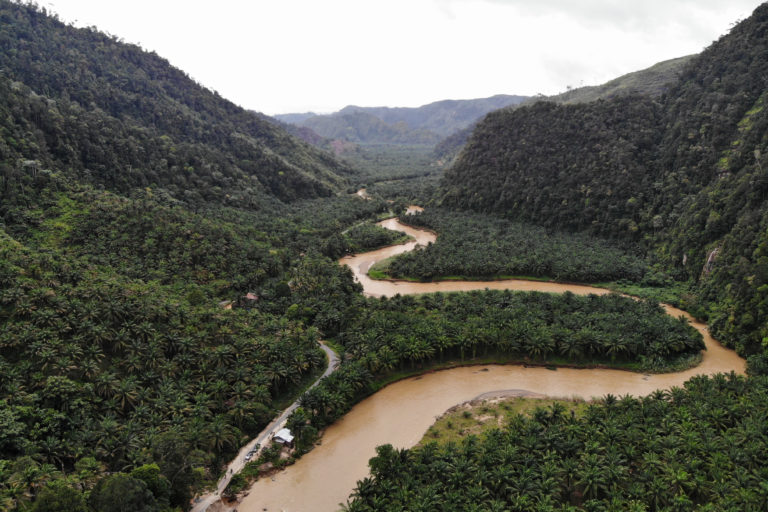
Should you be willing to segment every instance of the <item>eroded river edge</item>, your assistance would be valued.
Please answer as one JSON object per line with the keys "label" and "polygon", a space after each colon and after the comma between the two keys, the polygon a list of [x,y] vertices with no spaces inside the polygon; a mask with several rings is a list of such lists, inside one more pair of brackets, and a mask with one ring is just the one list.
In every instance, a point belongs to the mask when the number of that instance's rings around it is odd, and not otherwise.
{"label": "eroded river edge", "polygon": [[[388,443],[398,447],[410,447],[418,442],[435,418],[453,406],[489,392],[513,389],[559,398],[579,397],[587,399],[608,394],[643,396],[656,390],[679,386],[695,375],[734,371],[740,374],[745,373],[745,361],[733,351],[725,348],[710,336],[705,325],[694,320],[689,314],[671,306],[665,306],[667,313],[676,316],[685,316],[702,335],[707,348],[699,365],[683,372],[647,375],[618,370],[560,368],[556,371],[512,365],[489,365],[462,367],[434,372],[393,383],[356,405],[341,419],[327,429],[319,446],[282,472],[257,482],[237,509],[242,512],[281,511],[337,511],[340,503],[344,503],[358,481],[368,473],[367,461],[375,454],[375,446]],[[378,296],[487,289],[606,294],[608,290],[581,285],[519,280],[483,281],[448,281],[428,283],[371,280],[366,272],[375,262],[435,241],[436,234],[401,224],[398,219],[389,219],[378,223],[383,227],[405,232],[414,237],[414,241],[344,258],[339,262],[350,267],[367,295]]]}

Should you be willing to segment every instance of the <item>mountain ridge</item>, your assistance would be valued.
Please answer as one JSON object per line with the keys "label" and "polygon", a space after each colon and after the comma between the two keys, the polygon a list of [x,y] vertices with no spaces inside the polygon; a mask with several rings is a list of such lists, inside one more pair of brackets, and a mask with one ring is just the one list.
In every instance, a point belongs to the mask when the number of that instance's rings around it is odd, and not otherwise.
{"label": "mountain ridge", "polygon": [[[105,159],[84,148],[71,148],[71,164],[84,171],[89,169],[93,179],[107,186],[134,172],[138,164],[141,174],[156,174],[158,186],[170,188],[171,194],[181,199],[185,191],[206,192],[192,180],[187,180],[184,189],[175,185],[176,171],[162,168],[171,160],[179,161],[178,167],[194,167],[198,173],[204,173],[211,187],[218,186],[240,196],[256,182],[263,191],[284,200],[333,194],[343,189],[346,180],[342,175],[351,171],[331,155],[290,136],[281,129],[201,86],[160,56],[91,29],[74,28],[29,6],[2,0],[0,4],[0,68],[8,80],[21,82],[33,92],[98,124],[110,125],[123,132],[137,132],[151,145],[162,145],[162,136],[174,146],[186,146],[182,159],[166,150],[140,162],[125,162],[117,151]],[[47,147],[64,147],[61,130],[55,126],[44,127]],[[136,179],[128,187],[143,186]]]}
{"label": "mountain ridge", "polygon": [[417,107],[364,107],[349,105],[336,112],[327,115],[303,114],[286,114],[273,116],[278,120],[311,128],[321,136],[332,139],[339,138],[352,142],[371,143],[402,143],[432,144],[451,133],[468,125],[492,110],[519,103],[528,97],[522,96],[500,94],[485,98],[462,100],[440,100]]}
{"label": "mountain ridge", "polygon": [[444,205],[494,212],[559,229],[583,230],[607,237],[633,240],[641,244],[678,279],[690,281],[710,305],[713,334],[745,354],[758,352],[768,330],[763,291],[758,291],[768,277],[762,254],[768,251],[768,204],[765,156],[768,152],[768,37],[768,4],[763,4],[748,18],[683,66],[681,75],[658,99],[640,95],[621,96],[594,102],[566,105],[544,102],[490,113],[477,127],[453,166],[446,172],[442,188]]}
{"label": "mountain ridge", "polygon": [[[682,71],[684,65],[696,56],[690,55],[660,62],[648,68],[623,75],[600,85],[578,87],[556,95],[531,97],[516,105],[507,108],[517,108],[530,105],[538,102],[545,101],[561,104],[574,104],[594,101],[622,95],[639,94],[655,97],[662,95]],[[460,149],[468,142],[476,123],[447,136],[436,145],[434,153],[436,159],[444,164],[452,161],[457,157]]]}

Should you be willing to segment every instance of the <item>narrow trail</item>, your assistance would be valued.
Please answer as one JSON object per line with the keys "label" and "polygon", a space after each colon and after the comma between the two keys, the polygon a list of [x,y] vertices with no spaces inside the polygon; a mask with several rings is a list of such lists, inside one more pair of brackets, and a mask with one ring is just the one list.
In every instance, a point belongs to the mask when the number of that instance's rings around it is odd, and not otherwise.
{"label": "narrow trail", "polygon": [[[282,428],[290,415],[299,405],[300,399],[297,399],[252,440],[240,449],[237,455],[225,469],[225,474],[219,481],[214,492],[199,497],[191,508],[191,512],[204,512],[213,504],[220,500],[220,496],[235,474],[239,473],[246,466],[245,455],[258,444],[262,446],[271,436]],[[325,353],[328,359],[328,365],[324,372],[308,389],[315,387],[319,382],[337,369],[339,362],[339,356],[323,341],[319,341],[320,347]]]}
{"label": "narrow trail", "polygon": [[[270,478],[257,481],[251,488],[249,494],[237,507],[238,512],[284,511],[289,512],[335,511],[346,501],[357,481],[368,474],[367,461],[375,455],[375,446],[385,444],[407,448],[418,442],[437,416],[452,406],[476,398],[484,393],[502,393],[511,390],[557,398],[577,398],[589,399],[607,394],[645,396],[656,390],[680,386],[694,375],[733,371],[740,374],[745,373],[745,361],[734,352],[725,348],[710,336],[706,326],[679,309],[665,305],[666,313],[675,316],[685,316],[702,335],[707,349],[697,367],[682,372],[650,375],[618,370],[558,368],[555,372],[544,368],[529,368],[518,365],[487,365],[463,367],[434,372],[410,378],[391,384],[354,406],[352,410],[326,430],[319,445],[294,464]],[[561,293],[568,291],[577,294],[607,294],[609,290],[587,286],[535,281],[511,280],[484,282],[448,281],[429,283],[372,280],[367,276],[368,269],[378,261],[435,241],[435,233],[408,227],[394,218],[378,223],[383,227],[405,232],[416,239],[412,242],[343,258],[339,262],[348,265],[369,296],[491,289],[502,289]]]}

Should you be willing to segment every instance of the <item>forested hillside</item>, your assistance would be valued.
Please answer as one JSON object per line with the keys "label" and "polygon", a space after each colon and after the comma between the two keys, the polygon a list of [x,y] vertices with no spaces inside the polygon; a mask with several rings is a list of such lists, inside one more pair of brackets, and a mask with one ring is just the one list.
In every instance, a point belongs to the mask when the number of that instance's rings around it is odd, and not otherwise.
{"label": "forested hillside", "polygon": [[395,123],[386,123],[374,115],[363,111],[354,111],[328,116],[316,116],[303,121],[302,126],[307,127],[323,137],[351,142],[364,143],[424,144],[433,144],[438,140],[438,136],[428,130],[417,128],[413,128],[403,122]]}
{"label": "forested hillside", "polygon": [[[217,475],[217,467],[275,416],[274,402],[298,395],[298,387],[326,365],[316,343],[321,331],[332,335],[360,293],[346,270],[314,250],[329,245],[331,235],[385,208],[382,203],[349,197],[283,205],[275,200],[270,211],[251,213],[234,209],[194,212],[148,191],[130,199],[70,181],[55,171],[13,175],[5,182],[0,221],[0,469],[0,501],[6,509],[25,509],[40,492],[58,496],[74,488],[81,501],[108,473],[156,465],[161,487],[143,498],[148,510],[167,510],[168,505],[186,507],[192,491]],[[123,475],[140,496],[148,490],[135,476]],[[102,491],[97,496],[124,496],[124,491]],[[365,249],[369,236],[351,238]],[[257,295],[257,300],[245,298],[248,291]]]}
{"label": "forested hillside", "polygon": [[517,104],[525,100],[526,96],[497,95],[487,98],[464,100],[444,100],[417,107],[362,107],[350,105],[335,113],[327,115],[305,114],[288,114],[275,116],[278,120],[310,128],[325,137],[365,143],[428,144],[432,144],[449,135],[468,126],[490,111]]}
{"label": "forested hillside", "polygon": [[151,184],[168,190],[175,197],[184,200],[186,194],[219,194],[217,200],[230,199],[234,203],[257,203],[259,194],[269,194],[285,200],[331,195],[345,183],[341,175],[350,171],[328,154],[292,137],[264,119],[237,106],[200,85],[160,57],[92,29],[75,29],[34,8],[1,0],[0,9],[0,64],[3,92],[5,130],[9,123],[20,125],[5,136],[3,141],[26,160],[56,161],[79,177],[121,193]]}
{"label": "forested hillside", "polygon": [[543,102],[513,111],[503,110],[492,113],[474,130],[471,142],[464,149],[457,164],[446,172],[445,184],[446,194],[445,203],[474,209],[501,212],[520,220],[572,230],[587,229],[596,234],[612,236],[618,230],[627,236],[637,235],[636,214],[638,197],[652,185],[648,164],[653,158],[658,139],[659,108],[655,103],[641,96],[627,96],[612,101],[564,106]]}
{"label": "forested hillside", "polygon": [[[331,253],[338,233],[388,209],[384,201],[337,195],[351,170],[328,154],[297,140],[261,116],[244,110],[199,85],[159,57],[91,29],[74,29],[33,7],[0,0],[0,510],[132,510],[160,511],[186,509],[193,492],[216,478],[220,464],[270,421],[281,401],[289,401],[327,365],[317,343],[320,333],[334,334],[360,293],[347,271],[320,252]],[[379,234],[359,228],[342,241],[362,250],[381,243]]]}
{"label": "forested hillside", "polygon": [[653,97],[658,97],[665,93],[678,80],[685,66],[697,55],[689,55],[660,62],[648,68],[623,75],[600,85],[571,88],[564,93],[542,98],[532,98],[523,103],[523,105],[542,100],[565,104],[569,104],[591,102],[600,99],[608,99],[622,95],[635,94],[640,94]]}
{"label": "forested hillside", "polygon": [[[702,339],[685,321],[666,317],[656,303],[626,298],[498,292],[377,299],[363,297],[349,270],[334,260],[347,251],[364,251],[401,238],[371,223],[402,203],[339,193],[360,182],[384,180],[370,189],[428,197],[434,178],[423,145],[386,154],[379,146],[350,156],[356,170],[293,136],[262,115],[247,111],[201,86],[160,57],[95,30],[69,27],[36,6],[0,0],[0,510],[31,512],[139,510],[159,512],[186,510],[194,493],[211,488],[226,462],[327,367],[317,342],[322,335],[345,353],[339,370],[306,394],[289,422],[302,454],[322,429],[400,370],[442,363],[444,355],[464,363],[479,355],[546,364],[608,365],[652,372],[696,363]],[[485,223],[484,236],[499,238],[492,251],[482,252],[479,238],[468,240],[465,266],[448,266],[450,255],[437,246],[424,252],[445,272],[530,272],[551,278],[653,280],[661,273],[698,283],[697,291],[710,303],[715,333],[749,353],[768,335],[768,215],[765,202],[766,100],[768,6],[689,65],[679,82],[662,99],[628,96],[609,101],[561,107],[545,103],[488,116],[439,193],[446,204],[495,212],[495,221],[477,215],[463,226]],[[544,494],[578,505],[616,493],[620,506],[658,494],[658,508],[688,491],[697,502],[764,503],[764,444],[753,428],[765,419],[763,381],[733,377],[695,381],[687,391],[641,400],[606,401],[582,421],[553,412],[523,423],[503,441],[523,447],[476,464],[474,445],[443,457],[459,469],[437,464],[434,474],[477,475],[475,504],[494,506],[499,485],[542,477]],[[432,127],[353,113],[367,132],[431,136]],[[373,474],[379,483],[402,478],[400,462],[428,465],[435,459],[390,458],[383,450]],[[438,212],[415,220],[444,230],[449,247],[462,243],[457,213]],[[377,510],[391,505],[367,483],[358,490],[359,505]],[[675,431],[651,444],[641,434],[644,424]],[[437,103],[429,119],[442,125],[451,106]],[[583,231],[570,236],[517,224],[524,220],[564,231]],[[768,359],[752,358],[749,372],[768,373]],[[488,462],[510,472],[493,474],[472,469]],[[536,259],[527,258],[522,239],[533,236]],[[507,256],[512,265],[491,267],[486,258]],[[616,469],[610,478],[586,480],[605,467]],[[413,493],[390,507],[410,510]],[[434,271],[406,259],[424,278]],[[590,240],[590,233],[617,239],[619,243]],[[605,453],[596,443],[615,443],[620,447]],[[637,254],[617,248],[642,245]],[[464,509],[462,496],[448,502]],[[567,476],[578,465],[579,481]]]}
{"label": "forested hillside", "polygon": [[699,293],[710,302],[711,323],[715,336],[747,353],[756,352],[768,333],[766,238],[768,171],[768,110],[764,109],[768,92],[768,6],[762,5],[748,18],[686,65],[679,79],[658,99],[635,95],[577,105],[536,104],[518,109],[493,112],[479,125],[457,162],[447,173],[443,184],[443,204],[499,213],[514,218],[557,228],[586,231],[608,237],[634,240],[651,250],[672,276],[694,283]]}
{"label": "forested hillside", "polygon": [[[686,64],[696,56],[691,55],[657,63],[649,68],[624,75],[597,86],[587,86],[570,89],[563,93],[551,96],[539,96],[531,97],[516,105],[508,108],[512,109],[540,102],[551,102],[561,104],[574,104],[591,102],[601,99],[608,99],[631,95],[640,95],[652,97],[661,96],[677,80]],[[449,163],[456,158],[463,147],[469,140],[475,128],[476,122],[468,127],[451,134],[436,145],[434,152],[436,158],[444,164]]]}

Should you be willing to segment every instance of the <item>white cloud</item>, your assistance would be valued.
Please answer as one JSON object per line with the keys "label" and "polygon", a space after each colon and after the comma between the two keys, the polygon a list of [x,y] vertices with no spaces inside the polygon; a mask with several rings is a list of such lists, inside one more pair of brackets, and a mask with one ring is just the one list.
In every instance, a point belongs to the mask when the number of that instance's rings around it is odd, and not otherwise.
{"label": "white cloud", "polygon": [[331,112],[347,104],[413,106],[447,98],[472,98],[501,93],[516,94],[555,93],[570,85],[598,83],[660,61],[696,52],[727,31],[734,20],[745,17],[760,3],[756,0],[645,0],[638,2],[615,0],[391,0],[384,2],[364,0],[263,0],[247,1],[111,0],[49,0],[48,5],[66,21],[78,20],[77,25],[93,25],[158,53],[205,85],[245,107],[272,113],[310,110]]}

